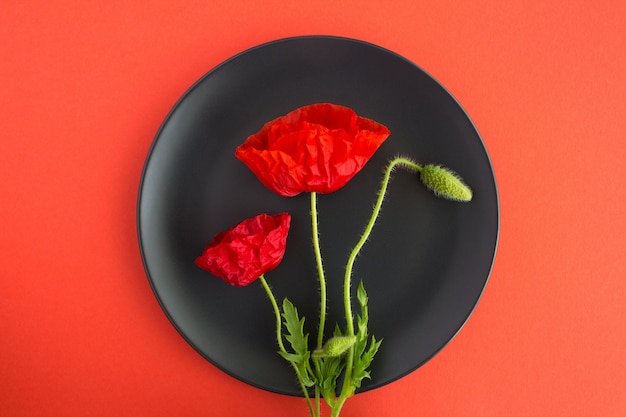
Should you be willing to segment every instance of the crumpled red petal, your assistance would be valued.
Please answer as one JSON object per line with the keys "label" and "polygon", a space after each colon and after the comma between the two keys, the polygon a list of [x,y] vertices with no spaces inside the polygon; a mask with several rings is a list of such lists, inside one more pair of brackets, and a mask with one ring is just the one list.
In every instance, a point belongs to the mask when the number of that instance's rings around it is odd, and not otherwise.
{"label": "crumpled red petal", "polygon": [[208,271],[234,286],[246,286],[250,284],[263,274],[277,267],[282,260],[286,247],[286,241],[292,217],[287,213],[273,215],[262,214],[245,220],[236,226],[224,232],[218,233],[212,241],[205,248],[202,255],[195,259],[195,264],[199,267]]}
{"label": "crumpled red petal", "polygon": [[343,187],[360,171],[390,134],[389,130],[383,125],[370,119],[360,117],[350,108],[328,103],[322,103],[302,107],[265,124],[259,132],[249,137],[236,151],[235,156],[246,164],[249,168],[267,188],[283,196],[293,196],[303,192],[331,193]]}

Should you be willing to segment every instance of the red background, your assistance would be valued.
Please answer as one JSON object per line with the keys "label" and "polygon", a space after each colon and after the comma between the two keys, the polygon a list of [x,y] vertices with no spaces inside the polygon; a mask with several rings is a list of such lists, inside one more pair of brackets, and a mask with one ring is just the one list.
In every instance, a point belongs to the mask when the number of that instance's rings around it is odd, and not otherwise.
{"label": "red background", "polygon": [[0,308],[0,414],[4,416],[306,416],[303,401],[258,390],[229,377],[200,357],[176,332],[159,307],[143,271],[136,235],[135,210],[141,170],[152,140],[169,109],[192,83],[220,62],[245,49],[267,41],[295,35],[324,34],[358,38],[391,49],[418,64],[445,85],[469,113],[481,133],[494,164],[501,200],[501,238],[492,277],[472,318],[450,345],[422,368],[395,383],[352,399],[344,409],[345,416],[626,416],[626,313],[625,192],[626,72],[626,7],[624,1],[418,1],[320,0],[315,2],[274,0],[103,2],[77,1],[5,1],[0,9]]}

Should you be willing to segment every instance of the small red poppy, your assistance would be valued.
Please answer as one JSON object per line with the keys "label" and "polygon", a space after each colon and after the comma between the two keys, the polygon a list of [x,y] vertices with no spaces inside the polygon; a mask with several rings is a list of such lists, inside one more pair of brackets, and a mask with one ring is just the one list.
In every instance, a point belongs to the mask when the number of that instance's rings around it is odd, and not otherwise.
{"label": "small red poppy", "polygon": [[282,260],[286,246],[286,240],[290,226],[291,216],[287,213],[273,215],[261,214],[253,218],[245,220],[236,226],[224,232],[219,233],[206,247],[202,255],[195,259],[195,264],[199,267],[208,271],[234,286],[248,286],[263,274],[275,268]]}
{"label": "small red poppy", "polygon": [[293,196],[303,192],[331,193],[341,188],[355,175],[360,171],[390,134],[388,128],[375,121],[358,116],[352,109],[334,104],[322,103],[302,107],[265,124],[259,132],[248,137],[246,141],[238,147],[235,154],[237,158],[244,162],[265,186],[282,196]]}

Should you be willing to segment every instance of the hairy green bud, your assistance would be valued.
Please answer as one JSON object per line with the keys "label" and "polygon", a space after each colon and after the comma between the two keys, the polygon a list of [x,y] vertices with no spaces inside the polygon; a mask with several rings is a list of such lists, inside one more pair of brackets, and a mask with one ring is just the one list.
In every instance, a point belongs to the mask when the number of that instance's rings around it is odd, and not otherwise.
{"label": "hairy green bud", "polygon": [[454,171],[445,167],[429,164],[424,166],[420,172],[420,179],[425,186],[434,192],[437,196],[451,200],[465,202],[472,200],[472,191]]}
{"label": "hairy green bud", "polygon": [[321,350],[317,350],[313,352],[313,356],[318,358],[323,357],[336,357],[340,356],[348,351],[356,342],[357,338],[353,335],[354,336],[336,336],[331,338],[326,342]]}

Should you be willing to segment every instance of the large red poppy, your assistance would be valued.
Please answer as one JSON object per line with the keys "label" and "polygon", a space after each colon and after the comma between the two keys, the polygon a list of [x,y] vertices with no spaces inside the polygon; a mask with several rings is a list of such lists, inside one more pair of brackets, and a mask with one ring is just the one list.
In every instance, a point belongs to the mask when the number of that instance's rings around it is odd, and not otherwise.
{"label": "large red poppy", "polygon": [[287,213],[273,215],[261,214],[253,218],[245,220],[236,226],[224,232],[219,233],[205,248],[203,254],[194,260],[196,265],[208,271],[234,286],[247,286],[263,274],[275,268],[282,260],[286,246],[286,240],[290,226],[291,216]]}
{"label": "large red poppy", "polygon": [[293,196],[303,192],[331,193],[343,187],[355,174],[359,172],[389,135],[389,130],[383,125],[375,121],[358,116],[352,109],[334,104],[323,103],[302,107],[265,124],[259,132],[248,137],[246,141],[236,149],[236,157],[245,163],[266,187],[283,196]]}

